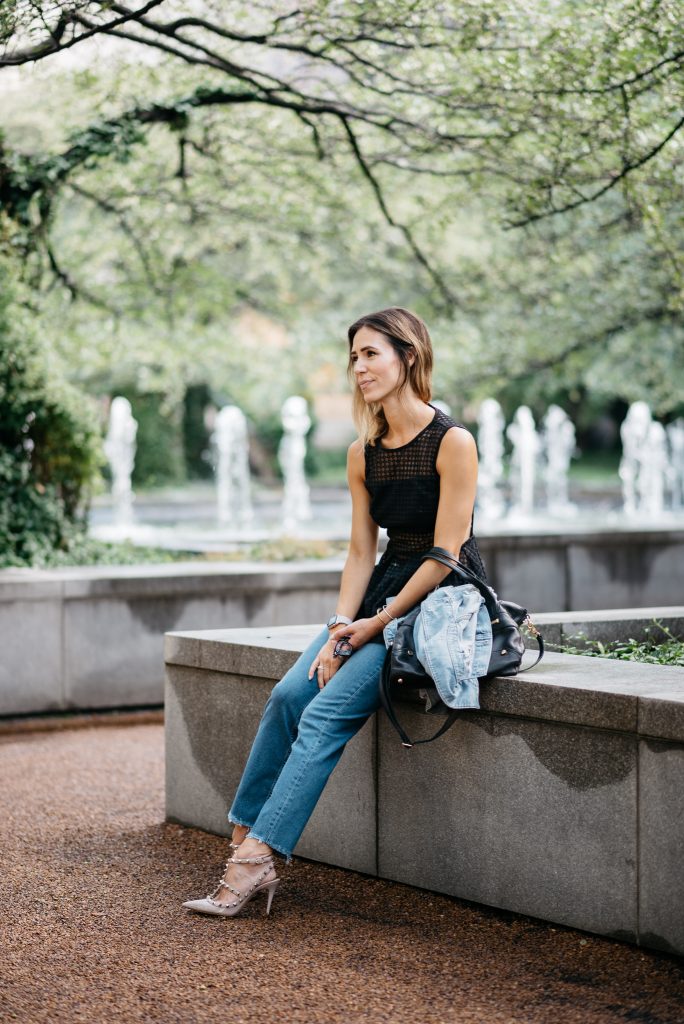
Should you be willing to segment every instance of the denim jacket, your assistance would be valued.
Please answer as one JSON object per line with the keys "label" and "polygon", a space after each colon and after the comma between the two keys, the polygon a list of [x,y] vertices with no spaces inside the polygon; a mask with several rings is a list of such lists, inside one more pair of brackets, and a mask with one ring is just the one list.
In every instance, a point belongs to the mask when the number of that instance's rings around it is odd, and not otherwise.
{"label": "denim jacket", "polygon": [[[479,709],[479,690],[478,677],[486,675],[492,650],[492,634],[490,618],[480,592],[471,583],[458,586],[440,587],[428,594],[421,604],[421,609],[414,626],[414,639],[416,655],[433,681],[441,699],[450,708]],[[386,645],[390,646],[394,638],[398,620],[393,620],[383,632]]]}

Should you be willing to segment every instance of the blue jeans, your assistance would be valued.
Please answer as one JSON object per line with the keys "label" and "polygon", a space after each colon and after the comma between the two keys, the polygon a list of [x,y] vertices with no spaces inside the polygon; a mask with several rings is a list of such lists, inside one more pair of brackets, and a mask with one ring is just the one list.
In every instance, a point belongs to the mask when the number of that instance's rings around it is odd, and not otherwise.
{"label": "blue jeans", "polygon": [[380,671],[386,654],[384,645],[370,642],[354,652],[321,691],[315,677],[309,680],[308,671],[315,657],[330,634],[325,627],[280,681],[274,687],[267,703],[228,817],[229,822],[249,827],[251,835],[285,856],[288,860],[347,742],[379,706],[378,689]]}

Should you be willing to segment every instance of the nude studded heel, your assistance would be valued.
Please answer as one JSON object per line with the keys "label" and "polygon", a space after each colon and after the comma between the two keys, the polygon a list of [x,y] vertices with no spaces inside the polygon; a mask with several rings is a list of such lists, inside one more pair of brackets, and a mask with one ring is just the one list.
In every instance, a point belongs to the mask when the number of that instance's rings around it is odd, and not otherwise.
{"label": "nude studded heel", "polygon": [[[240,913],[244,906],[259,892],[265,892],[267,896],[266,915],[270,914],[271,903],[280,881],[277,877],[265,881],[270,871],[275,869],[275,862],[272,854],[251,858],[239,858],[233,855],[226,863],[226,869],[229,863],[242,864],[260,864],[265,866],[263,871],[252,880],[246,880],[246,888],[244,892],[240,892],[227,882],[222,879],[212,893],[203,899],[186,901],[181,905],[185,908],[198,912],[218,916],[233,917]],[[229,889],[238,899],[228,904],[220,903],[214,898],[222,887]]]}

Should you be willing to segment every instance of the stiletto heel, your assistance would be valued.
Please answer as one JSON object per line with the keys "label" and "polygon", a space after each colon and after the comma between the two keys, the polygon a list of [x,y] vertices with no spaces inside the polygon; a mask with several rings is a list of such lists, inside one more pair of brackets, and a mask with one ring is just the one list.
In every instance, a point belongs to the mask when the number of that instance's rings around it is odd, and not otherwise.
{"label": "stiletto heel", "polygon": [[267,898],[266,915],[268,916],[270,913],[271,904],[276,891],[280,883],[280,879],[276,879],[267,883],[260,887],[267,891]]}
{"label": "stiletto heel", "polygon": [[[253,879],[247,879],[244,886],[245,891],[241,892],[222,878],[212,894],[202,899],[185,901],[182,906],[190,910],[211,915],[232,917],[240,913],[245,905],[259,892],[263,891],[267,892],[267,904],[266,913],[269,914],[273,897],[280,881],[277,877],[267,879],[268,874],[276,869],[272,853],[258,857],[248,858],[231,857],[226,863],[226,869],[230,863],[239,864],[255,864],[264,865],[264,870]],[[227,888],[238,898],[229,904],[220,903],[214,898],[223,886]]]}

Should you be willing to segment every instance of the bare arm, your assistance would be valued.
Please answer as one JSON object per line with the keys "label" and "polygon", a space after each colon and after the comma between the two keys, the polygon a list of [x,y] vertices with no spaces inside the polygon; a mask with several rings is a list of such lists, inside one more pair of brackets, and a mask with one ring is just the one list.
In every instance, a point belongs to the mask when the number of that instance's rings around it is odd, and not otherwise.
{"label": "bare arm", "polygon": [[[461,546],[469,536],[477,483],[477,451],[474,439],[470,433],[459,428],[451,428],[443,437],[437,459],[437,469],[440,479],[440,497],[435,527],[434,544],[456,554],[460,553]],[[400,617],[422,600],[426,594],[444,580],[450,570],[437,561],[428,560],[421,564],[388,607],[387,612],[393,617]],[[377,615],[371,618],[359,620],[350,627],[337,626],[333,633],[334,638],[349,634],[354,647],[358,647],[383,630],[384,624]]]}
{"label": "bare arm", "polygon": [[378,540],[378,527],[370,515],[370,496],[365,484],[365,459],[361,442],[357,440],[349,447],[347,462],[347,477],[352,500],[352,522],[349,549],[342,575],[340,590],[336,612],[354,618],[359,608],[376,561]]}
{"label": "bare arm", "polygon": [[[362,444],[358,439],[348,448],[347,475],[352,501],[352,523],[349,549],[343,570],[336,612],[353,619],[359,609],[375,564],[377,554],[378,528],[370,514],[370,496],[365,485],[365,458]],[[319,688],[323,687],[341,666],[343,660],[333,657],[334,643],[327,642],[321,649],[309,668],[309,679],[317,672]],[[330,631],[331,638],[345,635],[346,626],[340,626]]]}

